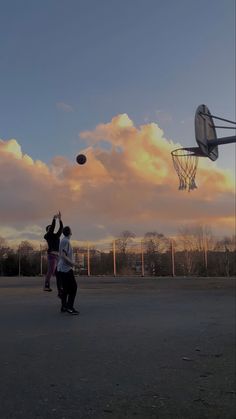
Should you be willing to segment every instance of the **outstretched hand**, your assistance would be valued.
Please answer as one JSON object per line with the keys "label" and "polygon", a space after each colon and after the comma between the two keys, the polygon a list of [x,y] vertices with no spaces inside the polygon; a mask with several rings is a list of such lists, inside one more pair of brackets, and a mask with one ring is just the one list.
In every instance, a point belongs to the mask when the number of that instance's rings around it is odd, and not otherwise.
{"label": "outstretched hand", "polygon": [[61,212],[60,211],[56,214],[55,214],[53,218],[55,219],[59,218],[57,219],[61,220]]}

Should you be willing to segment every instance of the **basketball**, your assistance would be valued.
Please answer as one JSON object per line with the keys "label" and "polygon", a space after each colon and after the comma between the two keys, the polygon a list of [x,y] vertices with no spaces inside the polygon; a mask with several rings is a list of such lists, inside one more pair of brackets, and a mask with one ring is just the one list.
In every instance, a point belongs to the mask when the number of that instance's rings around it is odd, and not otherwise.
{"label": "basketball", "polygon": [[76,160],[78,164],[82,165],[86,163],[87,159],[85,155],[81,154],[79,154],[78,156],[77,154]]}

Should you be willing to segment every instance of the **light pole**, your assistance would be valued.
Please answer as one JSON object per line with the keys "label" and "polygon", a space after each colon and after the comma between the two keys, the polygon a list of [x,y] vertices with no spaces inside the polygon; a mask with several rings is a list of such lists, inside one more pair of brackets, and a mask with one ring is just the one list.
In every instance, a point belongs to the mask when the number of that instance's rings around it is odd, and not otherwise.
{"label": "light pole", "polygon": [[208,246],[207,239],[205,234],[204,232],[203,240],[204,256],[204,261],[206,274],[207,274],[208,266]]}
{"label": "light pole", "polygon": [[20,247],[19,245],[18,252],[18,275],[20,278],[21,274],[21,258]]}
{"label": "light pole", "polygon": [[113,269],[114,277],[116,277],[116,254],[115,239],[113,242]]}
{"label": "light pole", "polygon": [[172,275],[174,278],[175,274],[175,252],[173,239],[171,239],[170,247],[171,249],[171,254],[172,270]]}
{"label": "light pole", "polygon": [[42,276],[42,263],[43,265],[42,261],[43,263],[42,252],[42,247],[40,243],[40,276]]}
{"label": "light pole", "polygon": [[143,246],[143,242],[141,239],[141,274],[143,278],[145,274],[144,263],[144,255]]}
{"label": "light pole", "polygon": [[87,273],[89,277],[90,275],[90,251],[89,244],[88,242],[87,249]]}

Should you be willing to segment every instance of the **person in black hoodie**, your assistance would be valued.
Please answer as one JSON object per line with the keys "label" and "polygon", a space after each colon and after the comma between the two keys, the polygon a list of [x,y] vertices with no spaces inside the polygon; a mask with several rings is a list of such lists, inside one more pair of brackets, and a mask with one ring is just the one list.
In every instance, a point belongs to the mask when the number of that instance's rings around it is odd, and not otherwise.
{"label": "person in black hoodie", "polygon": [[[51,277],[54,275],[56,270],[59,253],[60,236],[61,236],[63,229],[63,224],[61,220],[61,214],[59,210],[59,213],[54,216],[52,222],[52,224],[47,226],[46,229],[46,235],[45,233],[44,238],[47,242],[48,246],[47,255],[48,253],[48,267],[47,272],[45,278],[44,291],[52,291],[50,284]],[[58,219],[60,225],[58,230],[55,234],[54,231],[56,223],[56,219]],[[57,280],[58,293],[59,291],[60,293],[60,287]]]}

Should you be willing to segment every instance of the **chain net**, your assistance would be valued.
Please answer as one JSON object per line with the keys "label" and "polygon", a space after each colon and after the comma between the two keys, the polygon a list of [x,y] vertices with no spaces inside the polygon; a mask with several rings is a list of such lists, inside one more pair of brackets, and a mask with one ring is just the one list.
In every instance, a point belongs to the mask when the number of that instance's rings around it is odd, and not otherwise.
{"label": "chain net", "polygon": [[176,171],[179,178],[179,190],[188,190],[189,192],[197,188],[197,186],[195,182],[195,178],[197,169],[198,161],[198,155],[195,154],[193,150],[185,148],[181,148],[172,151],[171,153],[174,167]]}

